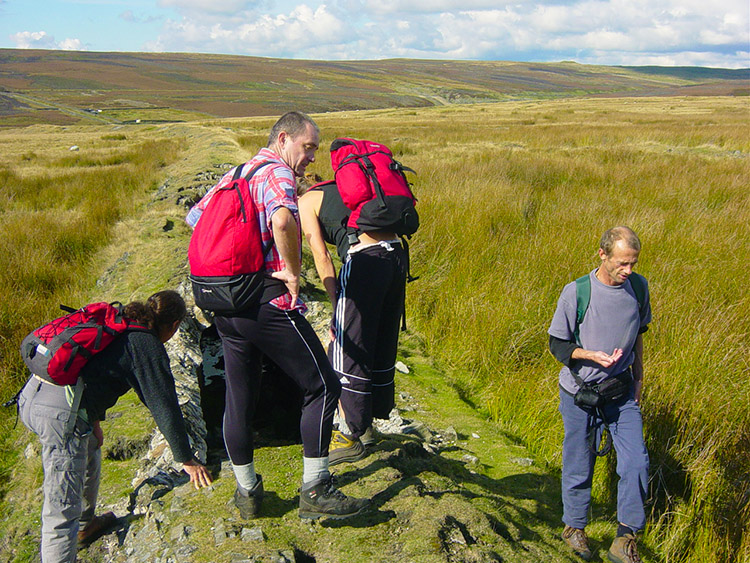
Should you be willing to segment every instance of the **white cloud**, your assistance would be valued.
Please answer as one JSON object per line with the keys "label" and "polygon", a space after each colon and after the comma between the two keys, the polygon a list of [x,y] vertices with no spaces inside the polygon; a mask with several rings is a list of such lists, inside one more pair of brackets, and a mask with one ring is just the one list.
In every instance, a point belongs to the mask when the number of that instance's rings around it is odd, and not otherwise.
{"label": "white cloud", "polygon": [[57,48],[61,50],[75,50],[79,51],[86,50],[80,40],[71,38],[67,38],[57,44]]}
{"label": "white cloud", "polygon": [[495,9],[502,3],[496,0],[374,0],[364,0],[361,4],[360,8],[368,12],[373,13],[394,14],[392,13],[405,14],[430,14],[453,13],[465,10],[476,10]]}
{"label": "white cloud", "polygon": [[546,0],[539,2],[496,0],[330,0],[322,4],[309,3],[293,4],[294,0],[231,0],[158,0],[159,5],[176,9],[181,16],[165,24],[157,40],[144,45],[148,50],[214,52],[283,57],[331,59],[365,59],[399,57],[554,61],[563,59],[606,64],[622,64],[630,60],[697,61],[717,61],[725,57],[727,66],[750,66],[750,61],[741,57],[747,51],[750,8],[746,0],[723,0],[720,9],[705,0]]}
{"label": "white cloud", "polygon": [[67,38],[59,42],[52,36],[43,31],[37,31],[33,32],[27,31],[23,31],[9,36],[18,49],[47,49],[70,50],[86,50],[79,39]]}
{"label": "white cloud", "polygon": [[119,14],[118,18],[129,23],[134,23],[138,24],[143,23],[151,23],[163,19],[156,16],[151,16],[137,15],[131,10],[127,10]]}
{"label": "white cloud", "polygon": [[303,56],[307,49],[333,44],[352,39],[352,35],[346,24],[322,5],[314,9],[301,4],[286,14],[266,15],[244,13],[232,18],[204,18],[200,20],[186,17],[179,21],[170,21],[156,42],[147,47],[157,51],[171,50],[176,45],[201,52],[217,52],[282,57]]}
{"label": "white cloud", "polygon": [[157,5],[161,7],[170,8],[175,8],[179,13],[212,14],[230,14],[249,9],[258,3],[257,1],[239,0],[158,0]]}
{"label": "white cloud", "polygon": [[33,32],[23,31],[10,36],[11,40],[15,42],[17,48],[21,49],[44,48],[54,48],[54,38],[48,35],[45,31]]}

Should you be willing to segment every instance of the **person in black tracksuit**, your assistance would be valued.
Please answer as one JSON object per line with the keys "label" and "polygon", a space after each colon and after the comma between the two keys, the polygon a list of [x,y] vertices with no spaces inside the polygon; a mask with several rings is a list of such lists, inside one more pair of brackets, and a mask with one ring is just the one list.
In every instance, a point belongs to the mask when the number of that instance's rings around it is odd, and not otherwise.
{"label": "person in black tracksuit", "polygon": [[[387,418],[394,405],[394,377],[400,319],[403,313],[408,258],[396,233],[386,231],[370,231],[358,234],[358,241],[350,246],[346,225],[350,212],[341,199],[335,181],[315,186],[300,198],[299,205],[303,230],[312,250],[317,270],[330,297],[334,311],[328,355],[342,385],[340,405],[349,432],[334,431],[329,452],[330,465],[359,459],[366,454],[361,437],[369,437],[373,418]],[[335,245],[342,263],[337,284],[335,270],[326,242]]]}

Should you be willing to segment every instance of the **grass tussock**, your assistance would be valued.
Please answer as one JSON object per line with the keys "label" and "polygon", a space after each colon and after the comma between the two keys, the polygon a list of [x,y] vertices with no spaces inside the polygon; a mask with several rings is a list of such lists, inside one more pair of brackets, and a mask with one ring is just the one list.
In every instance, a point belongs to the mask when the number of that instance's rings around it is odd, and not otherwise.
{"label": "grass tussock", "polygon": [[[597,266],[596,251],[600,234],[613,225],[628,224],[644,241],[638,270],[651,281],[654,322],[645,337],[645,393],[643,412],[651,461],[650,520],[646,538],[666,561],[732,561],[750,549],[750,486],[746,480],[750,467],[750,298],[742,283],[750,242],[750,156],[746,100],[671,100],[611,100],[508,104],[484,108],[438,108],[413,116],[403,113],[388,118],[365,115],[322,123],[327,138],[344,135],[375,139],[395,147],[405,163],[419,172],[414,184],[423,223],[412,244],[412,272],[421,278],[408,287],[408,316],[429,344],[430,352],[456,368],[456,386],[519,436],[543,459],[559,468],[562,428],[557,408],[557,364],[547,352],[547,329],[563,285]],[[617,481],[612,458],[599,470],[594,494],[614,512]]]}
{"label": "grass tussock", "polygon": [[[0,162],[0,265],[0,292],[7,297],[0,301],[0,396],[5,400],[15,393],[26,377],[23,364],[18,353],[18,346],[27,332],[61,312],[57,306],[62,303],[78,307],[91,297],[92,256],[110,241],[112,229],[117,221],[132,214],[155,186],[163,166],[178,155],[179,143],[169,140],[135,144],[113,155],[57,157],[47,157],[39,150],[32,160],[24,154],[20,162],[33,164],[33,170]],[[12,448],[0,443],[0,465],[5,472],[12,465],[6,457],[13,455]],[[5,426],[12,424],[12,418],[3,416],[0,422],[3,440],[9,438]]]}

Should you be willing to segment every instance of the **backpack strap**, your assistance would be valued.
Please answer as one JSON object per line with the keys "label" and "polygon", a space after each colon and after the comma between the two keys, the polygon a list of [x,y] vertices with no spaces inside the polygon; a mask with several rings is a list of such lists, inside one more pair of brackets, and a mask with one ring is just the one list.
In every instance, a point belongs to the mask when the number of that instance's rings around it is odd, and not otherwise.
{"label": "backpack strap", "polygon": [[[406,236],[402,236],[400,237],[406,260],[406,282],[410,283],[420,278],[418,276],[412,276],[410,270],[410,260],[409,247]],[[406,318],[406,312],[405,308],[406,302],[406,292],[404,289],[402,309],[402,318],[401,331],[407,331]]]}
{"label": "backpack strap", "polygon": [[71,407],[65,427],[65,433],[64,435],[66,439],[71,437],[74,430],[83,393],[85,385],[82,377],[79,376],[74,387],[74,393]]}
{"label": "backpack strap", "polygon": [[[255,174],[262,168],[275,162],[271,160],[266,160],[254,166],[245,177],[246,181],[250,181]],[[232,180],[232,181],[228,187],[233,187],[234,182],[242,176],[242,170],[245,164],[241,164],[236,167]],[[271,232],[271,238],[267,243],[263,245],[263,254],[264,260],[273,245],[273,235]],[[242,197],[239,198],[242,209],[243,217],[245,214],[244,204],[242,198]]]}
{"label": "backpack strap", "polygon": [[591,296],[591,287],[590,274],[587,274],[575,280],[576,288],[576,302],[577,308],[574,332],[576,343],[580,346],[582,346],[580,340],[580,326],[582,323],[589,305]]}
{"label": "backpack strap", "polygon": [[[576,286],[576,303],[577,307],[576,320],[574,332],[576,343],[581,346],[579,331],[589,305],[591,296],[591,288],[590,273],[575,280]],[[639,315],[643,318],[645,304],[646,292],[646,281],[644,277],[634,272],[628,277],[638,304]]]}
{"label": "backpack strap", "polygon": [[630,282],[638,304],[640,318],[643,318],[646,296],[646,291],[647,283],[644,277],[634,272],[628,277]]}

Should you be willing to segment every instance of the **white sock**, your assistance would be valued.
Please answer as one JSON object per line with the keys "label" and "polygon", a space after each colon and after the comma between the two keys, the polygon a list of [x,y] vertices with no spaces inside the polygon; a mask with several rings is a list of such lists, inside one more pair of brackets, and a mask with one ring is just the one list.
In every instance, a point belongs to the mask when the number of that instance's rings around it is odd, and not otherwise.
{"label": "white sock", "polygon": [[303,457],[303,483],[308,483],[320,479],[326,479],[330,477],[329,466],[329,459],[327,455],[326,457],[313,458]]}
{"label": "white sock", "polygon": [[250,462],[249,464],[243,465],[238,465],[232,464],[232,468],[239,486],[243,488],[246,491],[251,491],[258,481],[254,466],[254,462]]}
{"label": "white sock", "polygon": [[351,436],[351,432],[346,422],[346,420],[341,409],[337,409],[334,418],[334,423],[338,425],[338,430],[348,436]]}

